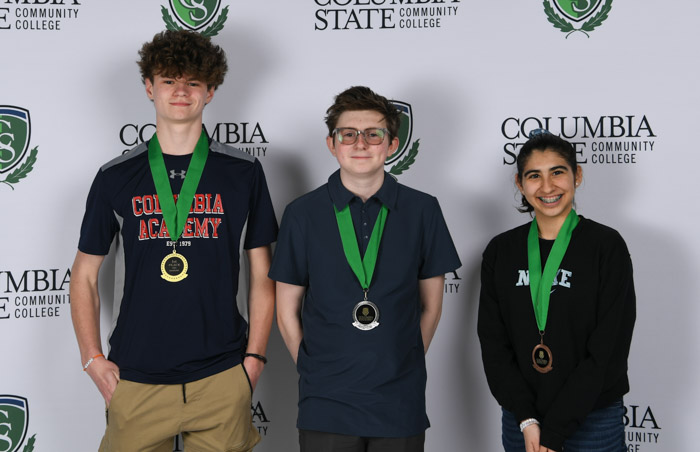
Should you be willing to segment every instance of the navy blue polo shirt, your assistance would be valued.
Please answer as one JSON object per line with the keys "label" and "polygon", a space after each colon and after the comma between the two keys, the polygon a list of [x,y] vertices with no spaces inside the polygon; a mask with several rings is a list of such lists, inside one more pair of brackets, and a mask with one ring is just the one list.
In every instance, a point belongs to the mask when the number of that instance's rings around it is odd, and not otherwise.
{"label": "navy blue polo shirt", "polygon": [[[285,210],[270,273],[273,280],[307,287],[302,310],[303,338],[299,350],[297,368],[300,375],[298,428],[358,436],[379,437],[402,437],[420,434],[429,426],[425,408],[426,370],[420,324],[419,280],[445,274],[458,268],[461,264],[436,198],[400,184],[387,174],[379,191],[364,203],[343,186],[338,171],[329,178],[328,183],[290,203]],[[362,288],[345,257],[333,207],[340,210],[349,204],[361,252],[365,249],[382,202],[388,207],[388,214],[368,297],[379,309],[379,326],[366,332],[353,326],[353,308],[364,297]]]}

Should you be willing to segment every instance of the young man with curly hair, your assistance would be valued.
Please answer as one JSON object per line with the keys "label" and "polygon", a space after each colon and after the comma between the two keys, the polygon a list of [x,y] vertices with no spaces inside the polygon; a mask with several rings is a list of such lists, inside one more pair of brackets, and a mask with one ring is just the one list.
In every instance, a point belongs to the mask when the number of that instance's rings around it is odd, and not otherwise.
{"label": "young man with curly hair", "polygon": [[[228,68],[223,50],[195,32],[166,30],[141,47],[139,66],[147,95],[156,109],[156,132],[151,139],[101,167],[89,193],[71,280],[72,316],[84,369],[103,395],[107,408],[107,427],[99,451],[172,451],[174,436],[181,433],[187,450],[210,451],[249,451],[260,440],[251,418],[251,396],[262,370],[274,309],[274,284],[267,276],[270,263],[270,244],[276,239],[277,224],[260,161],[243,152],[209,139],[202,128],[203,109],[212,99]],[[99,270],[114,241],[116,245],[115,309],[108,357],[103,355],[100,332],[100,299],[97,284]],[[248,225],[243,243],[249,262],[248,323],[237,309],[240,240],[244,225]]]}
{"label": "young man with curly hair", "polygon": [[445,273],[453,271],[461,265],[436,198],[400,184],[384,170],[385,161],[399,146],[400,117],[395,105],[366,87],[357,86],[340,93],[327,111],[327,147],[341,166],[324,185],[292,202],[285,210],[270,275],[276,281],[278,326],[300,373],[298,426],[301,452],[419,452],[424,450],[424,432],[429,425],[425,403],[426,369],[424,356],[436,330],[441,312]]}

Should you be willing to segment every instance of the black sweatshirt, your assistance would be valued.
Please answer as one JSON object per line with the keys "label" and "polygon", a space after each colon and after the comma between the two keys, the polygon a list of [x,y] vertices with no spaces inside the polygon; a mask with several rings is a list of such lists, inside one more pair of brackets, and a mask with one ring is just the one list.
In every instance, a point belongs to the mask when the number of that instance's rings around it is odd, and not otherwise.
{"label": "black sweatshirt", "polygon": [[[545,375],[535,371],[532,362],[532,350],[540,341],[530,293],[527,251],[527,239],[530,223],[521,226],[496,236],[489,244],[483,254],[478,332],[481,343],[482,358],[489,386],[499,404],[514,414],[518,422],[534,417],[541,422],[540,444],[558,452],[591,411],[611,404],[628,392],[627,362],[636,313],[632,266],[628,250],[622,237],[613,229],[582,217],[573,232],[572,238],[553,284],[543,344],[551,348],[553,370]],[[553,241],[540,240],[543,268]]]}

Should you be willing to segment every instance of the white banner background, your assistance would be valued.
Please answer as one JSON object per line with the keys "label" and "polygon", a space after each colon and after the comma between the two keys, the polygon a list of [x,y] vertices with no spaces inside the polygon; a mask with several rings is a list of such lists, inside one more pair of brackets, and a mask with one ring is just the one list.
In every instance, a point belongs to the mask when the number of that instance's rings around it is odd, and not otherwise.
{"label": "white banner background", "polygon": [[[239,128],[227,138],[261,158],[279,218],[289,201],[325,182],[337,164],[325,147],[324,109],[348,86],[364,84],[393,99],[412,105],[414,122],[412,141],[420,140],[419,156],[407,172],[399,176],[400,182],[438,196],[464,265],[455,275],[448,275],[443,318],[428,355],[428,412],[432,426],[427,433],[426,451],[500,450],[500,409],[489,393],[480,360],[475,318],[478,305],[480,253],[494,234],[525,222],[530,218],[515,211],[514,167],[506,163],[513,144],[525,141],[518,128],[518,120],[526,132],[548,116],[554,132],[564,116],[564,132],[580,143],[584,182],[576,197],[579,213],[620,230],[632,253],[639,311],[629,364],[632,392],[626,397],[629,451],[696,451],[694,429],[700,424],[699,316],[700,241],[693,227],[698,221],[696,175],[700,164],[695,135],[699,119],[700,85],[697,83],[700,3],[615,0],[608,18],[587,36],[579,32],[567,36],[548,22],[541,2],[478,2],[469,0],[427,3],[428,0],[222,0],[220,8],[229,7],[223,29],[212,39],[227,51],[230,71],[203,120],[209,131]],[[0,395],[20,396],[29,400],[28,433],[22,445],[0,441],[0,451],[18,450],[34,435],[34,451],[95,451],[104,428],[103,401],[81,367],[70,319],[70,304],[32,305],[29,297],[68,298],[67,271],[72,264],[88,189],[98,167],[137,142],[138,130],[155,120],[135,63],[139,46],[165,27],[160,9],[167,1],[7,0],[0,3],[0,106],[17,106],[31,111],[30,149],[38,146],[37,163],[25,178],[12,186],[0,184]],[[254,397],[256,424],[265,438],[255,451],[296,451],[296,370],[275,328],[268,351],[270,360]],[[400,28],[406,14],[415,8],[451,8],[436,27]],[[112,282],[109,259],[102,273],[103,332],[109,331]],[[600,143],[653,143],[646,151],[597,152]],[[340,64],[334,53],[345,50],[356,56],[351,64]],[[596,163],[601,159],[635,157],[635,163]],[[584,117],[595,128],[602,120],[597,136],[584,133]],[[339,16],[342,30],[319,19]],[[395,28],[380,29],[379,13]]]}

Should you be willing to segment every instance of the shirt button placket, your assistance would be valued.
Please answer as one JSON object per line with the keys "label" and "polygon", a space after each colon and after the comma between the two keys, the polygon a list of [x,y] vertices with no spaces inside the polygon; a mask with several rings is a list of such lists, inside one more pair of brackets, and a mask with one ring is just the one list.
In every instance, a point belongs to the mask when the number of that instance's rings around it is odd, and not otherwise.
{"label": "shirt button placket", "polygon": [[368,225],[367,210],[366,206],[363,205],[361,212],[362,232],[362,236],[364,240],[365,246],[366,247],[369,237]]}

